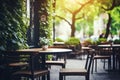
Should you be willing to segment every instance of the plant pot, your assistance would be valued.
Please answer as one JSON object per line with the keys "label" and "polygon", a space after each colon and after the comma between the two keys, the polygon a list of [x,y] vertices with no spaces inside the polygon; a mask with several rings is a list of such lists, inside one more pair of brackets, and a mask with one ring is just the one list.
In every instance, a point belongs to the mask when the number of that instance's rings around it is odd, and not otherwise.
{"label": "plant pot", "polygon": [[48,49],[48,45],[43,45],[42,48],[42,50],[47,50]]}

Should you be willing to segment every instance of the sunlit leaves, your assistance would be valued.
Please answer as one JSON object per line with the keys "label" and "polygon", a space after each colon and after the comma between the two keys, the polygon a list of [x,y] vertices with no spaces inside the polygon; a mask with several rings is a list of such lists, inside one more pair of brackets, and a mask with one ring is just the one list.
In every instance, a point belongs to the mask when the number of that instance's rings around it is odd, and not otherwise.
{"label": "sunlit leaves", "polygon": [[117,34],[117,31],[120,30],[120,6],[115,8],[111,11],[112,21],[112,29],[111,29],[114,34]]}

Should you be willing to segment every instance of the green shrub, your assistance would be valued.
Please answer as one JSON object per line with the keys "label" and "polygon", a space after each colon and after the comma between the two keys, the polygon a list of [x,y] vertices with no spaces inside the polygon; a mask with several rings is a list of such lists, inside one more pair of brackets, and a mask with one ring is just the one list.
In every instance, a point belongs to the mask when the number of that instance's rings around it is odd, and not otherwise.
{"label": "green shrub", "polygon": [[84,40],[83,45],[84,46],[86,47],[92,44],[92,40],[90,39],[86,39],[88,40]]}
{"label": "green shrub", "polygon": [[59,42],[63,42],[65,41],[60,38],[56,38],[55,41]]}
{"label": "green shrub", "polygon": [[99,38],[97,42],[97,44],[106,43],[107,41],[107,39],[105,38]]}
{"label": "green shrub", "polygon": [[74,37],[70,37],[66,42],[65,40],[65,44],[68,45],[76,45],[80,44],[80,40],[79,39]]}
{"label": "green shrub", "polygon": [[120,44],[120,39],[116,39],[115,41],[114,39],[114,44]]}

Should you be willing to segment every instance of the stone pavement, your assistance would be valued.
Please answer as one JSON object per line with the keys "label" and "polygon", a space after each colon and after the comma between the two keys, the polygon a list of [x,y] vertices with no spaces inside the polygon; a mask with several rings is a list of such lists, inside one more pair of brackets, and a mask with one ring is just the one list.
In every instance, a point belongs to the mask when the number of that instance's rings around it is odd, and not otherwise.
{"label": "stone pavement", "polygon": [[[117,71],[112,72],[114,71],[109,71],[108,73],[108,71],[103,69],[103,63],[100,59],[98,62],[98,66],[97,69],[98,69],[96,73],[94,70],[93,74],[90,74],[90,80],[120,80],[120,72],[115,72]],[[84,67],[85,61],[86,60],[74,59],[67,59],[66,69],[67,68],[79,68]],[[50,75],[51,79],[49,80],[59,80],[59,70],[62,68],[59,66],[52,66],[50,70]],[[85,77],[83,76],[68,76],[67,75],[66,80],[85,80]],[[107,68],[107,62],[106,64],[106,70]]]}

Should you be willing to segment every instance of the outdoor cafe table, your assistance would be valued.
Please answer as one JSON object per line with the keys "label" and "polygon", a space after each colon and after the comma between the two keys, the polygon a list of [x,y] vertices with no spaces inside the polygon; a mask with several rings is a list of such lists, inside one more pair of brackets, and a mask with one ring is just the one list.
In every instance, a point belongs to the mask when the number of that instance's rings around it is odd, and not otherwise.
{"label": "outdoor cafe table", "polygon": [[67,49],[57,48],[49,48],[46,50],[42,50],[42,48],[34,48],[30,49],[26,49],[18,50],[20,52],[24,52],[28,53],[39,54],[41,57],[42,55],[42,66],[43,70],[45,67],[46,62],[45,64],[46,61],[45,56],[47,55],[54,54],[59,55],[57,54],[61,55],[59,54],[63,55],[61,54],[67,54],[73,51],[71,49]]}
{"label": "outdoor cafe table", "polygon": [[[42,58],[42,65],[41,66],[42,66],[42,69],[46,69],[45,64],[46,64],[46,59],[45,58],[46,55],[50,55],[50,54],[56,54],[56,55],[59,54],[60,55],[61,54],[62,55],[62,54],[67,54],[73,51],[71,49],[62,49],[62,48],[60,49],[60,48],[48,48],[47,50],[44,50],[42,48],[22,49],[21,50],[17,50],[15,52],[20,52],[21,54],[24,54],[25,53],[25,54],[32,55],[33,58],[35,55],[40,55],[40,56],[43,56],[41,57]],[[45,76],[43,76],[42,80],[45,80]],[[34,62],[34,61],[31,61]],[[33,66],[31,65],[31,66]],[[33,60],[33,59],[32,59]]]}
{"label": "outdoor cafe table", "polygon": [[100,48],[112,48],[112,52],[113,60],[113,71],[115,68],[115,50],[116,48],[120,48],[120,44],[102,44],[97,46]]}

